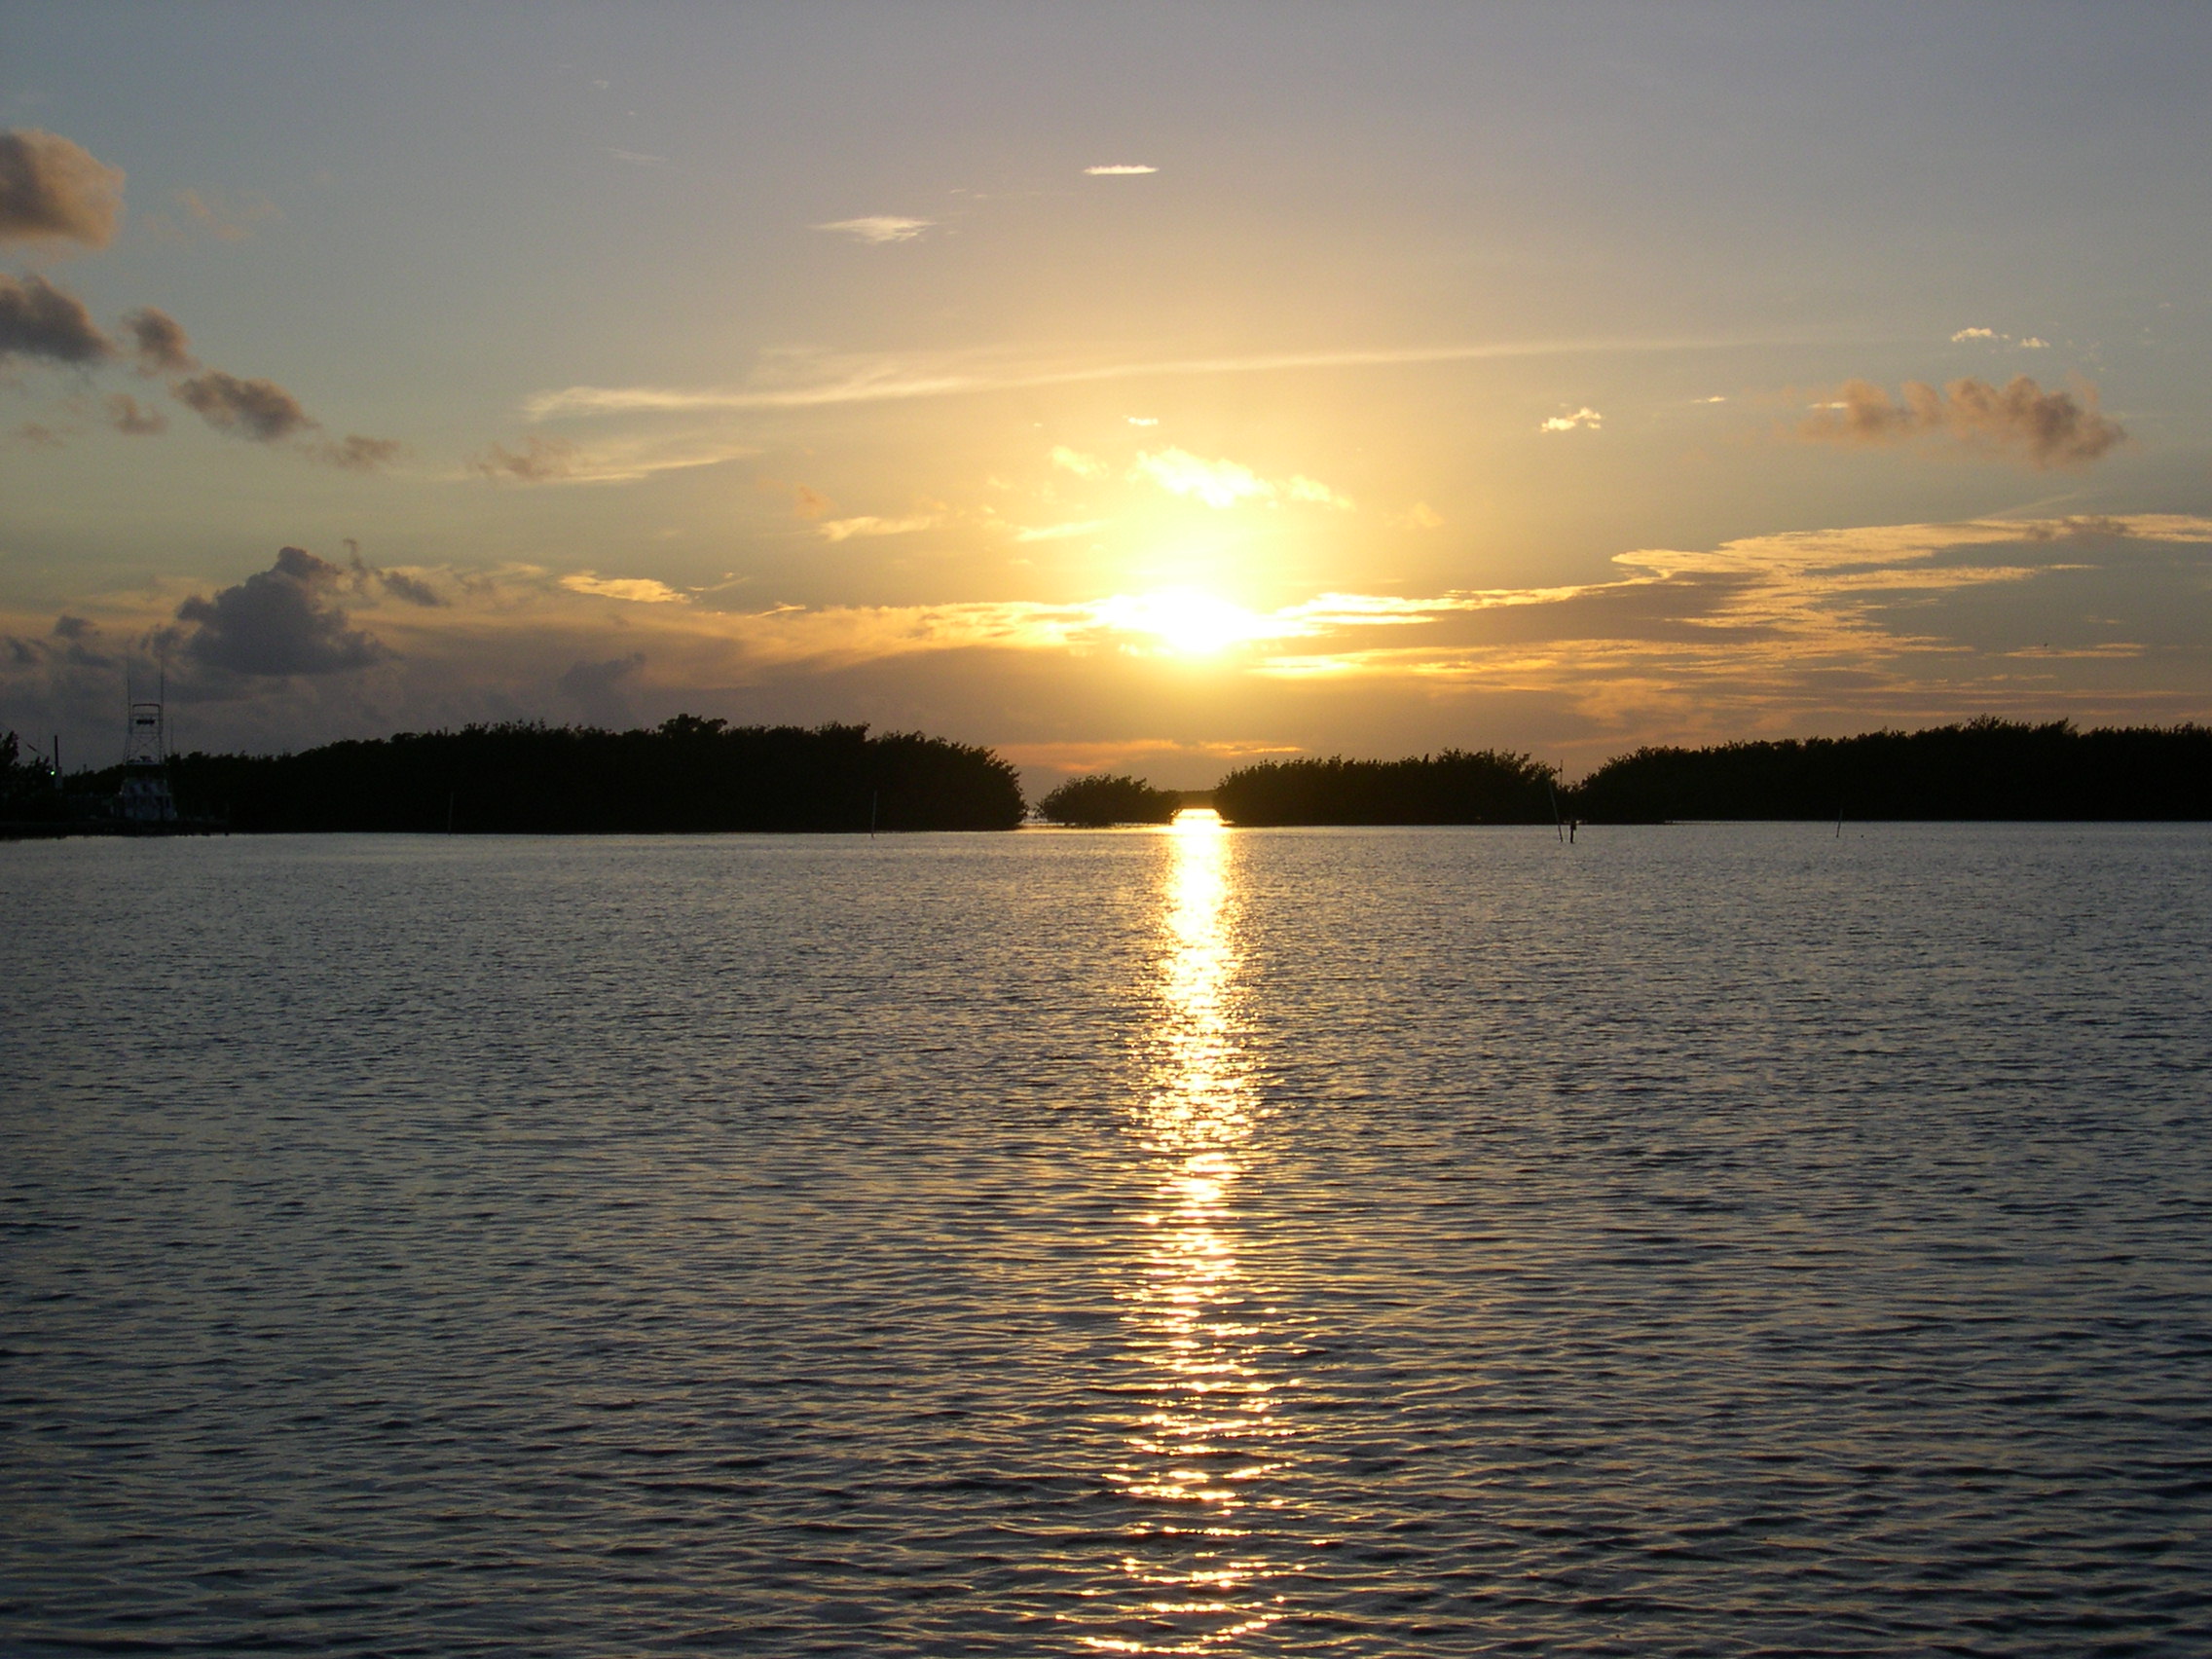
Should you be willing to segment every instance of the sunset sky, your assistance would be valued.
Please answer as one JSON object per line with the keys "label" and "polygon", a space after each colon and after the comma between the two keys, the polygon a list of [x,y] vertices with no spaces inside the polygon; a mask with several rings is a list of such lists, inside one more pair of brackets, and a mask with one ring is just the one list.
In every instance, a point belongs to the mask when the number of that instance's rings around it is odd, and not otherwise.
{"label": "sunset sky", "polygon": [[166,673],[185,746],[272,748],[490,719],[647,723],[683,710],[744,721],[861,720],[997,746],[1033,781],[1104,765],[1188,788],[1261,755],[1505,747],[1581,770],[1637,744],[1915,726],[1976,715],[2164,724],[2212,712],[2212,9],[2169,5],[145,6],[0,3],[0,721],[86,765],[120,757],[125,677]]}

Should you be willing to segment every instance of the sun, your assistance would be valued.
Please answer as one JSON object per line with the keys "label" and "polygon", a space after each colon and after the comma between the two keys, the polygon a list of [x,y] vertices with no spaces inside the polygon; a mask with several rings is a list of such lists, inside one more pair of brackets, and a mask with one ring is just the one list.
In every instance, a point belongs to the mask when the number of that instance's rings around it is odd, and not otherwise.
{"label": "sun", "polygon": [[1119,630],[1153,637],[1165,652],[1190,656],[1211,656],[1233,645],[1279,633],[1276,622],[1216,596],[1193,589],[1170,589],[1138,596],[1117,596],[1096,607],[1100,620]]}

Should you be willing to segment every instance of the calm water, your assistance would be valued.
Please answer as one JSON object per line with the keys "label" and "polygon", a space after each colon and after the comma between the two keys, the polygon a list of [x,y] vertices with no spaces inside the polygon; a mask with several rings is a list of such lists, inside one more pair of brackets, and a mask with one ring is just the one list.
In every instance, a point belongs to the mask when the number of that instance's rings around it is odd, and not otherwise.
{"label": "calm water", "polygon": [[1172,832],[700,840],[257,839],[0,846],[0,1124],[6,1135],[0,1648],[11,1654],[336,1649],[378,1654],[1235,1654],[2192,1653],[2212,1645],[2212,829],[1766,826],[1590,831],[1571,850],[1533,830],[1227,831],[1189,823]]}

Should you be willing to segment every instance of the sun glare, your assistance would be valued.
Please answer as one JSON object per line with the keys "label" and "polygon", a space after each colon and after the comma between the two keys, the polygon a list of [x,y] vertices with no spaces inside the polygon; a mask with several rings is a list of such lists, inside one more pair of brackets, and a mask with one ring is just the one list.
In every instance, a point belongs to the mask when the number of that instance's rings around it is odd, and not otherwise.
{"label": "sun glare", "polygon": [[1119,630],[1152,637],[1166,650],[1180,655],[1212,655],[1232,645],[1279,633],[1277,623],[1228,601],[1196,590],[1172,589],[1132,597],[1116,597],[1098,606],[1100,620]]}

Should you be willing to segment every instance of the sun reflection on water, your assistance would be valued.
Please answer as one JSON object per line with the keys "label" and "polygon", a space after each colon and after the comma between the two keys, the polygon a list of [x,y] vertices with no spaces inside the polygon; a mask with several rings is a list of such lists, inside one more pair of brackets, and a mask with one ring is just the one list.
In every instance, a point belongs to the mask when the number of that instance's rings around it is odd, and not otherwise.
{"label": "sun reflection on water", "polygon": [[1212,810],[1185,810],[1174,823],[1164,903],[1151,1088],[1137,1128],[1157,1172],[1156,1206],[1143,1217],[1151,1241],[1133,1280],[1118,1293],[1128,1350],[1140,1375],[1132,1389],[1141,1404],[1113,1484],[1141,1513],[1130,1527],[1114,1632],[1087,1639],[1095,1649],[1136,1653],[1217,1654],[1267,1629],[1284,1614],[1283,1598],[1272,1581],[1280,1568],[1258,1553],[1254,1518],[1281,1502],[1266,1489],[1287,1435],[1274,1378],[1261,1361],[1266,1336],[1238,1249],[1235,1200],[1256,1114],[1235,1033],[1236,957],[1233,928],[1232,837]]}

